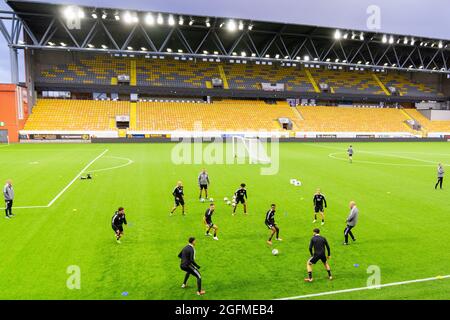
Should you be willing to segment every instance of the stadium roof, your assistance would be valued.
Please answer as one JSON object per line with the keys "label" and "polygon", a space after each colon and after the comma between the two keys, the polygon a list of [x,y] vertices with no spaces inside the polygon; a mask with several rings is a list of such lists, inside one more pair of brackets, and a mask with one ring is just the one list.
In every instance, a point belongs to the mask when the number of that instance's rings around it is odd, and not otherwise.
{"label": "stadium roof", "polygon": [[[128,11],[111,8],[81,7],[64,4],[54,4],[16,0],[7,2],[14,12],[2,11],[0,15],[0,30],[8,41],[9,46],[16,49],[34,49],[101,52],[105,53],[155,55],[179,55],[195,57],[213,57],[217,59],[232,59],[265,60],[283,63],[311,63],[377,69],[396,69],[423,72],[433,72],[450,73],[450,43],[436,39],[384,34],[354,30],[339,30],[325,27],[231,19],[226,17],[187,16],[158,12]],[[3,21],[10,21],[12,27],[8,29]]]}

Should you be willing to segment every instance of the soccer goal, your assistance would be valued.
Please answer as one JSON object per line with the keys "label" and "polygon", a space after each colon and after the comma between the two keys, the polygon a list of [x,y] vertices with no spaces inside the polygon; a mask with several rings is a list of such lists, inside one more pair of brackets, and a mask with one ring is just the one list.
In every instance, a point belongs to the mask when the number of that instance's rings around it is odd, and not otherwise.
{"label": "soccer goal", "polygon": [[233,156],[236,158],[249,158],[250,164],[265,163],[271,163],[271,160],[267,153],[264,145],[259,139],[255,138],[246,138],[238,136],[233,136],[232,139]]}

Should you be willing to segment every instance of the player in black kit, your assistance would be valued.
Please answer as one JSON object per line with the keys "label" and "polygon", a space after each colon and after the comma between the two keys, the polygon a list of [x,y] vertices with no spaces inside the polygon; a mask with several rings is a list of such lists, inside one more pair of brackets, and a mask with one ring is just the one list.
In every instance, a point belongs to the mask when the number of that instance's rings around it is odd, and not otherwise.
{"label": "player in black kit", "polygon": [[127,221],[125,215],[124,208],[120,207],[115,213],[113,217],[112,218],[112,229],[114,230],[117,242],[117,243],[121,243],[120,239],[123,235],[123,224],[127,225]]}
{"label": "player in black kit", "polygon": [[210,207],[206,210],[204,218],[204,220],[207,230],[205,235],[208,236],[210,236],[210,232],[212,228],[214,230],[214,234],[213,238],[214,240],[218,240],[217,234],[218,228],[218,226],[213,223],[212,220],[212,216],[215,210],[215,206],[214,204],[210,204]]}
{"label": "player in black kit", "polygon": [[276,206],[275,204],[272,204],[271,207],[266,214],[265,221],[266,226],[272,231],[271,235],[268,240],[267,243],[272,246],[272,240],[274,235],[276,234],[276,240],[278,241],[282,241],[282,240],[279,236],[279,227],[276,225],[274,217],[275,216]]}
{"label": "player in black kit", "polygon": [[325,222],[324,207],[327,208],[327,203],[324,195],[322,194],[320,189],[317,189],[317,191],[313,198],[314,210],[314,218],[313,223],[316,223],[317,219],[317,214],[320,213],[322,220],[321,226],[325,224]]}
{"label": "player in black kit", "polygon": [[175,202],[174,206],[171,211],[170,214],[172,216],[177,207],[181,206],[182,208],[182,214],[185,215],[185,208],[184,193],[182,183],[181,181],[178,181],[177,185],[172,193],[173,197],[174,195]]}
{"label": "player in black kit", "polygon": [[[312,266],[320,260],[322,261],[327,271],[329,280],[332,280],[331,270],[330,266],[327,260],[331,259],[330,249],[329,245],[327,241],[324,237],[320,236],[320,230],[316,228],[313,230],[314,234],[310,242],[309,249],[311,257],[307,262],[308,278],[305,279],[306,282],[313,282],[312,273]],[[325,253],[325,248],[327,251],[327,256]]]}
{"label": "player in black kit", "polygon": [[244,210],[244,214],[247,214],[247,206],[246,202],[247,198],[246,184],[244,183],[243,182],[240,186],[240,187],[234,194],[235,198],[235,202],[236,202],[233,209],[233,213],[231,214],[235,215],[236,209],[238,204],[241,203],[243,204]]}

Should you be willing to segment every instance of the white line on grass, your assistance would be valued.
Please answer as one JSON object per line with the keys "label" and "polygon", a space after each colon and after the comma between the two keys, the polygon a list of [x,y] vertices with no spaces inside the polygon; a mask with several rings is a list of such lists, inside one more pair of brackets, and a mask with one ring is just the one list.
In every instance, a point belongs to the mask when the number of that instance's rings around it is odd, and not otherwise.
{"label": "white line on grass", "polygon": [[14,209],[29,209],[44,208],[48,208],[53,205],[55,201],[61,197],[64,193],[91,165],[109,151],[110,150],[106,149],[99,155],[87,164],[64,189],[61,190],[49,203],[49,204],[42,206],[24,206],[14,207]]}
{"label": "white line on grass", "polygon": [[56,197],[52,199],[47,206],[48,207],[52,206],[55,201],[71,186],[74,182],[78,180],[78,179],[91,165],[109,151],[106,149],[99,155],[85,166],[74,178],[68,185],[55,196]]}
{"label": "white line on grass", "polygon": [[347,289],[332,291],[318,293],[312,294],[302,295],[284,298],[274,299],[277,300],[292,300],[303,299],[321,296],[332,295],[351,292],[367,290],[375,289],[380,288],[396,286],[414,283],[434,281],[436,280],[449,279],[450,275],[443,276],[439,276],[428,278],[412,280],[397,282],[378,285]]}
{"label": "white line on grass", "polygon": [[112,157],[106,157],[109,158],[118,159],[122,160],[126,160],[127,162],[127,163],[120,165],[107,168],[100,169],[96,170],[91,170],[89,171],[90,173],[97,172],[110,171],[108,170],[118,169],[130,165],[135,162],[134,161],[130,159],[126,158],[119,157],[115,157],[111,156]]}

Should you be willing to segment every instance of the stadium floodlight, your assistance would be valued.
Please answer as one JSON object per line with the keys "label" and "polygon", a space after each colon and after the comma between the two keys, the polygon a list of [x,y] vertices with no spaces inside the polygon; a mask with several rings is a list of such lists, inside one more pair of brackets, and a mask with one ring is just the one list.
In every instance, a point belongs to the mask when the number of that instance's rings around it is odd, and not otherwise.
{"label": "stadium floodlight", "polygon": [[433,43],[432,42],[431,47],[434,47],[435,45],[435,43]]}
{"label": "stadium floodlight", "polygon": [[278,54],[276,54],[275,57],[277,59],[279,59],[280,55]]}
{"label": "stadium floodlight", "polygon": [[360,60],[356,63],[358,64],[362,64],[362,61]]}
{"label": "stadium floodlight", "polygon": [[207,55],[209,53],[207,52],[209,51],[205,50],[204,49],[203,54]]}
{"label": "stadium floodlight", "polygon": [[384,66],[388,66],[388,63],[384,63]]}
{"label": "stadium floodlight", "polygon": [[364,64],[369,65],[371,63],[368,61]]}
{"label": "stadium floodlight", "polygon": [[438,48],[442,49],[443,48],[443,44],[441,40],[438,44]]}
{"label": "stadium floodlight", "polygon": [[114,16],[114,17],[116,21],[120,21],[120,16],[118,12],[116,12]]}
{"label": "stadium floodlight", "polygon": [[426,46],[424,47],[428,46],[428,44],[426,41],[423,46]]}
{"label": "stadium floodlight", "polygon": [[424,67],[422,64],[420,67],[419,65],[419,69],[423,69]]}
{"label": "stadium floodlight", "polygon": [[360,35],[360,40],[363,41],[364,41],[364,34],[362,31]]}
{"label": "stadium floodlight", "polygon": [[310,59],[311,58],[307,55],[306,54],[303,58],[304,61],[309,61]]}
{"label": "stadium floodlight", "polygon": [[330,62],[331,60],[332,59],[328,58],[327,57],[326,62]]}
{"label": "stadium floodlight", "polygon": [[413,65],[411,65],[408,67],[409,69],[413,68]]}
{"label": "stadium floodlight", "polygon": [[335,61],[337,63],[340,61],[339,58],[336,58]]}
{"label": "stadium floodlight", "polygon": [[107,46],[103,44],[103,45],[100,46],[104,49],[108,49],[108,46]]}
{"label": "stadium floodlight", "polygon": [[143,47],[141,47],[141,51],[147,51],[147,48]]}
{"label": "stadium floodlight", "polygon": [[134,50],[133,49],[133,47],[129,46],[126,48],[130,51]]}
{"label": "stadium floodlight", "polygon": [[183,50],[182,49],[178,49],[178,53],[183,53]]}
{"label": "stadium floodlight", "polygon": [[354,33],[352,33],[351,39],[354,40],[356,38],[356,34]]}
{"label": "stadium floodlight", "polygon": [[93,19],[97,19],[98,17],[95,11],[91,14],[91,15]]}
{"label": "stadium floodlight", "polygon": [[214,53],[213,51],[214,55],[218,55],[219,54],[218,51],[214,51]]}
{"label": "stadium floodlight", "polygon": [[390,36],[389,40],[389,44],[393,44],[394,42],[394,37],[392,36]]}
{"label": "stadium floodlight", "polygon": [[409,38],[405,37],[403,43],[404,44],[406,45],[408,43],[408,39]]}
{"label": "stadium floodlight", "polygon": [[270,56],[271,55],[267,54],[266,53],[265,58],[270,58]]}
{"label": "stadium floodlight", "polygon": [[396,67],[396,66],[395,62],[393,65],[392,63],[392,67]]}
{"label": "stadium floodlight", "polygon": [[125,23],[129,24],[134,23],[138,23],[139,21],[139,19],[137,15],[136,14],[132,15],[129,11],[125,12],[123,18],[125,22]]}
{"label": "stadium floodlight", "polygon": [[388,40],[386,35],[383,35],[382,39],[382,43],[387,43]]}
{"label": "stadium floodlight", "polygon": [[343,36],[344,39],[347,39],[348,37],[348,33],[345,33]]}
{"label": "stadium floodlight", "polygon": [[208,20],[207,19],[205,23],[206,27],[209,27],[207,28],[211,27],[211,25],[209,19]]}
{"label": "stadium floodlight", "polygon": [[315,59],[314,57],[314,61],[318,61],[320,59],[316,57]]}
{"label": "stadium floodlight", "polygon": [[180,25],[184,25],[184,19],[181,15],[179,18],[178,24]]}
{"label": "stadium floodlight", "polygon": [[233,57],[234,56],[237,56],[237,53],[236,52],[232,52]]}
{"label": "stadium floodlight", "polygon": [[51,46],[55,46],[55,43],[54,43],[50,41],[47,43]]}
{"label": "stadium floodlight", "polygon": [[107,17],[107,14],[105,11],[102,13],[102,17],[101,17],[104,21]]}
{"label": "stadium floodlight", "polygon": [[69,6],[64,9],[63,14],[66,19],[72,20],[76,18],[80,18],[81,19],[85,17],[85,13],[84,12],[81,8],[73,6]]}
{"label": "stadium floodlight", "polygon": [[347,63],[347,60],[344,60],[341,62],[346,63]]}
{"label": "stadium floodlight", "polygon": [[66,43],[62,42],[59,44],[64,47],[68,46],[67,45]]}
{"label": "stadium floodlight", "polygon": [[237,23],[233,20],[229,20],[227,24],[227,29],[230,31],[235,31],[237,27],[236,24]]}
{"label": "stadium floodlight", "polygon": [[250,24],[248,27],[248,29],[250,32],[253,28],[253,25]]}
{"label": "stadium floodlight", "polygon": [[171,53],[172,51],[172,49],[171,48],[167,48],[167,52]]}
{"label": "stadium floodlight", "polygon": [[251,55],[252,57],[256,57],[256,53],[252,53]]}
{"label": "stadium floodlight", "polygon": [[246,57],[246,52],[244,51],[242,51],[241,54],[242,57]]}
{"label": "stadium floodlight", "polygon": [[289,59],[289,56],[284,56],[284,59]]}
{"label": "stadium floodlight", "polygon": [[415,44],[415,40],[416,39],[412,38],[410,44],[410,45],[414,45]]}
{"label": "stadium floodlight", "polygon": [[243,30],[244,29],[244,25],[242,21],[240,21],[238,27],[239,30]]}
{"label": "stadium floodlight", "polygon": [[152,14],[150,13],[148,13],[145,18],[145,21],[147,25],[154,25],[155,21],[155,20]]}
{"label": "stadium floodlight", "polygon": [[337,41],[338,40],[342,37],[341,32],[338,28],[335,32],[334,37]]}
{"label": "stadium floodlight", "polygon": [[173,16],[171,14],[168,19],[168,23],[171,27],[172,26],[175,24],[175,20]]}
{"label": "stadium floodlight", "polygon": [[189,26],[192,26],[194,24],[194,20],[192,18],[189,23]]}
{"label": "stadium floodlight", "polygon": [[95,48],[95,46],[91,44],[88,44],[87,46],[92,49],[93,48]]}
{"label": "stadium floodlight", "polygon": [[158,14],[156,22],[160,25],[164,23],[164,20],[162,15],[160,14]]}

